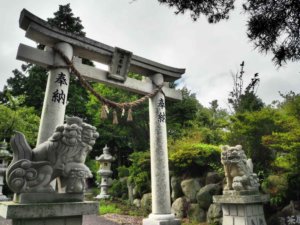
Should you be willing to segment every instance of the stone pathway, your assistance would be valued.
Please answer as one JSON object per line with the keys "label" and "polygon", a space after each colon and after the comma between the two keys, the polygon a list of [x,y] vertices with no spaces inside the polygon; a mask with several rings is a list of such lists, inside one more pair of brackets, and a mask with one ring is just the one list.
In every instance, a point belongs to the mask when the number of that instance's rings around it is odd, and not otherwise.
{"label": "stone pathway", "polygon": [[[115,214],[108,214],[104,216],[103,216],[92,215],[84,216],[83,221],[83,225],[121,225],[119,224],[126,225],[138,225],[142,224],[142,218],[136,217],[119,215]],[[10,220],[6,220],[0,217],[0,225],[12,225],[12,221]]]}

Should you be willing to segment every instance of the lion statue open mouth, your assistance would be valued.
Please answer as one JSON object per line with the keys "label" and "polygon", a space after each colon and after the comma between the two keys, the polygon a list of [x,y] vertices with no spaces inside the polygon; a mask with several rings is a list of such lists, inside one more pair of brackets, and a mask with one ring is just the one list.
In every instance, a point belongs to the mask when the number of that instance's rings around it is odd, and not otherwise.
{"label": "lion statue open mouth", "polygon": [[242,191],[246,190],[251,191],[258,191],[259,185],[257,175],[253,171],[253,167],[252,160],[247,158],[243,149],[241,145],[237,145],[233,147],[227,146],[223,146],[221,154],[221,162],[224,166],[225,175],[226,179],[226,186],[224,187],[224,191],[228,191],[233,190],[238,191]]}
{"label": "lion statue open mouth", "polygon": [[100,136],[95,127],[83,122],[81,118],[75,117],[66,117],[66,123],[62,125],[57,126],[52,136],[46,141],[35,148],[31,149],[27,142],[25,137],[22,133],[18,132],[11,138],[11,144],[14,155],[13,159],[6,172],[7,182],[10,189],[16,193],[51,192],[55,191],[49,183],[57,178],[60,178],[61,186],[61,190],[67,193],[83,193],[85,188],[85,179],[93,176],[90,170],[84,163],[89,152],[91,151],[96,139]]}

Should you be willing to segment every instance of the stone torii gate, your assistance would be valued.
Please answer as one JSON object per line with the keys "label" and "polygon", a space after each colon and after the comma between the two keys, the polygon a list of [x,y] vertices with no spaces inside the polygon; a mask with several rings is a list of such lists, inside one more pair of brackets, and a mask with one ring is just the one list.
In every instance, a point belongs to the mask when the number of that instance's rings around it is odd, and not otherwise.
{"label": "stone torii gate", "polygon": [[[167,83],[179,79],[186,70],[167,66],[133,54],[126,50],[112,47],[88,38],[72,34],[61,30],[48,24],[48,23],[24,9],[21,13],[19,22],[22,29],[26,31],[26,37],[46,46],[46,51],[40,50],[20,43],[17,55],[17,59],[36,64],[47,68],[51,68],[48,77],[38,138],[38,144],[47,140],[53,132],[56,126],[63,124],[67,102],[67,98],[70,75],[68,68],[58,67],[67,65],[59,54],[52,50],[53,46],[58,49],[72,61],[75,67],[85,79],[106,84],[140,94],[148,94],[153,92],[158,86],[163,85],[162,90],[149,100],[150,141],[151,163],[152,213],[143,222],[144,225],[161,224],[181,224],[171,212],[168,158],[166,122],[165,119],[165,97],[174,100],[182,100],[181,92],[168,87]],[[84,58],[111,66],[108,72],[97,68],[82,64],[78,57]],[[128,71],[140,74],[148,78],[141,81],[132,78],[126,77]]]}

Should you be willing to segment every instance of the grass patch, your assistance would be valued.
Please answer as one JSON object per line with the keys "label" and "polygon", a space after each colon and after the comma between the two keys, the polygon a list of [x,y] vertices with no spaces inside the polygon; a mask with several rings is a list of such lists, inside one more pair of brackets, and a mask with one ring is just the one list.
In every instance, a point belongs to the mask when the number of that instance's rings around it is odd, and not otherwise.
{"label": "grass patch", "polygon": [[115,214],[119,214],[123,211],[116,206],[118,205],[112,204],[100,204],[99,211],[100,215],[108,214],[110,213]]}
{"label": "grass patch", "polygon": [[109,214],[117,214],[135,216],[140,216],[145,217],[149,214],[144,210],[131,205],[126,201],[119,200],[113,199],[114,200],[108,199],[106,200],[101,200],[99,204],[99,211],[100,215]]}

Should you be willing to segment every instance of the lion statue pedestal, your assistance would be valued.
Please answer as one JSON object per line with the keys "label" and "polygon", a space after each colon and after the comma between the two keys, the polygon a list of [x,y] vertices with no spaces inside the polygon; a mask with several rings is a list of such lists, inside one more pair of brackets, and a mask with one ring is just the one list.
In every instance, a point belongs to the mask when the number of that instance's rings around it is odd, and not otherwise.
{"label": "lion statue pedestal", "polygon": [[263,208],[263,203],[268,202],[270,196],[259,194],[259,184],[257,176],[253,171],[253,165],[251,159],[247,159],[241,145],[238,145],[233,147],[225,146],[222,147],[221,158],[221,162],[224,167],[225,176],[226,180],[226,184],[223,190],[223,195],[213,196],[214,203],[221,204],[223,215],[223,225],[266,225]]}

